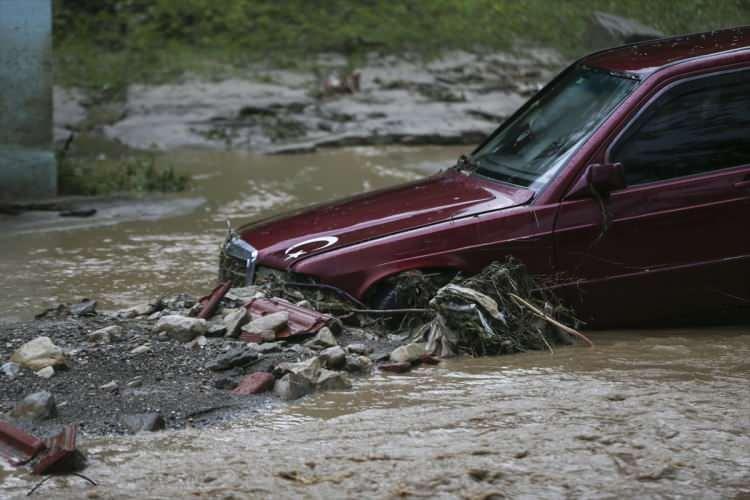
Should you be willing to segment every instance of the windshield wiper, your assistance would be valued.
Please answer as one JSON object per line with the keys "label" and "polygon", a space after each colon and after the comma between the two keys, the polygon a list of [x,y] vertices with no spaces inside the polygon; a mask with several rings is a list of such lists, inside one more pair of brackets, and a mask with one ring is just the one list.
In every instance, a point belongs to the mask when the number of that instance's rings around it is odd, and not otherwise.
{"label": "windshield wiper", "polygon": [[461,155],[458,159],[456,164],[454,168],[459,172],[464,171],[470,173],[480,168],[478,163],[470,157],[466,155]]}

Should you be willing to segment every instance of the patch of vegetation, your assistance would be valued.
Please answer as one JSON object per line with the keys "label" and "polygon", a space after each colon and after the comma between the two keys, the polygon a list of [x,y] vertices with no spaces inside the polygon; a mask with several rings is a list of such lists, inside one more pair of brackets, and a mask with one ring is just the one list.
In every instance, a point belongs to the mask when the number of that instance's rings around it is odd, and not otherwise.
{"label": "patch of vegetation", "polygon": [[116,193],[175,192],[185,191],[189,184],[189,177],[185,175],[176,173],[172,166],[161,167],[157,165],[154,157],[130,157],[116,161],[83,159],[75,159],[63,158],[58,164],[58,183],[60,195],[100,195]]}
{"label": "patch of vegetation", "polygon": [[305,55],[326,52],[341,52],[356,61],[362,54],[375,50],[385,53],[412,51],[429,55],[444,49],[507,48],[521,40],[558,49],[571,56],[586,50],[581,45],[587,21],[593,11],[605,11],[633,18],[670,34],[702,31],[750,22],[750,3],[745,0],[683,0],[679,2],[648,0],[567,0],[563,3],[544,0],[370,0],[236,0],[221,2],[209,0],[56,0],[55,34],[58,77],[63,83],[90,86],[117,93],[128,82],[169,80],[188,71],[216,77],[259,60],[270,60],[279,66],[305,64]]}

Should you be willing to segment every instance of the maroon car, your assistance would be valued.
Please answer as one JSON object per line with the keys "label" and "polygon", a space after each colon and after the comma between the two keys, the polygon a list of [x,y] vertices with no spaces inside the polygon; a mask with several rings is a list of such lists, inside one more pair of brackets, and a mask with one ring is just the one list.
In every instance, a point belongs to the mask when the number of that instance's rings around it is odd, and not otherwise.
{"label": "maroon car", "polygon": [[246,225],[225,242],[225,268],[236,258],[252,281],[254,273],[285,271],[309,282],[328,284],[382,308],[395,305],[384,302],[388,278],[413,269],[434,273],[476,272],[492,261],[514,256],[524,262],[533,273],[555,278],[553,286],[583,319],[596,326],[737,319],[750,311],[750,161],[750,28],[740,28],[636,44],[595,53],[572,64],[508,119],[468,156],[455,166],[426,179]]}

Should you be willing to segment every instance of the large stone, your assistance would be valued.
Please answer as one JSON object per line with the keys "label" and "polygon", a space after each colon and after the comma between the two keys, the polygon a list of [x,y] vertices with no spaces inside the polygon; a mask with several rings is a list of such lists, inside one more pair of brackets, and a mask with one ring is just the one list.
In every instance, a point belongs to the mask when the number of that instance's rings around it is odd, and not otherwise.
{"label": "large stone", "polygon": [[353,343],[346,346],[347,351],[354,354],[365,355],[371,352],[373,350],[364,343]]}
{"label": "large stone", "polygon": [[338,390],[344,390],[351,389],[352,385],[346,375],[340,372],[324,369],[319,372],[320,373],[316,382],[316,388],[321,391]]}
{"label": "large stone", "polygon": [[361,374],[365,374],[370,372],[373,366],[373,363],[368,357],[360,355],[347,355],[344,370],[350,373]]}
{"label": "large stone", "polygon": [[332,346],[320,352],[319,356],[326,368],[333,370],[342,370],[346,364],[346,352],[339,346]]}
{"label": "large stone", "polygon": [[55,345],[49,337],[37,337],[18,348],[11,357],[11,361],[34,371],[38,371],[49,366],[66,366],[66,361],[62,349]]}
{"label": "large stone", "polygon": [[162,430],[167,426],[163,417],[160,413],[144,413],[142,414],[130,414],[122,415],[121,420],[123,424],[130,432],[135,433],[146,431],[150,432]]}
{"label": "large stone", "polygon": [[323,327],[312,339],[305,343],[305,347],[306,346],[313,349],[324,349],[338,345],[337,340],[332,331],[327,327]]}
{"label": "large stone", "polygon": [[234,300],[239,302],[246,303],[255,298],[265,296],[260,291],[259,287],[253,286],[249,286],[245,287],[238,287],[232,288],[226,293],[226,298],[230,300]]}
{"label": "large stone", "polygon": [[80,302],[76,304],[71,305],[70,308],[71,314],[78,316],[92,316],[96,315],[96,311],[97,301],[85,299]]}
{"label": "large stone", "polygon": [[100,344],[106,344],[114,341],[118,341],[123,335],[123,327],[116,325],[113,325],[97,330],[88,334],[86,338],[90,342]]}
{"label": "large stone", "polygon": [[209,338],[224,337],[227,331],[226,325],[222,322],[216,321],[210,321],[207,326],[207,331],[204,335]]}
{"label": "large stone", "polygon": [[300,376],[308,380],[312,384],[316,383],[320,372],[322,368],[321,358],[313,357],[307,360],[295,363],[280,363],[275,367],[274,371],[279,377],[287,373],[292,373]]}
{"label": "large stone", "polygon": [[306,378],[300,375],[291,372],[276,380],[274,387],[274,392],[281,400],[289,401],[298,399],[313,392],[314,388],[313,384]]}
{"label": "large stone", "polygon": [[399,347],[393,350],[390,355],[390,360],[394,362],[394,363],[415,362],[422,358],[426,353],[425,344],[421,343],[411,343]]}
{"label": "large stone", "polygon": [[253,335],[258,335],[265,339],[266,338],[275,339],[275,334],[284,329],[288,323],[288,312],[284,311],[279,311],[251,320],[242,330]]}
{"label": "large stone", "polygon": [[55,372],[54,368],[52,366],[48,366],[34,373],[38,376],[45,379],[48,379],[54,376]]}
{"label": "large stone", "polygon": [[227,337],[235,338],[239,336],[242,327],[248,323],[250,319],[247,309],[242,308],[228,313],[224,318],[224,323],[226,330],[224,335]]}
{"label": "large stone", "polygon": [[155,304],[141,304],[119,311],[117,314],[117,316],[122,318],[129,319],[141,316],[148,316],[156,312],[157,312],[158,306]]}
{"label": "large stone", "polygon": [[145,344],[140,346],[136,347],[130,351],[129,350],[130,355],[136,356],[151,351],[151,347],[150,344]]}
{"label": "large stone", "polygon": [[246,345],[242,345],[231,350],[221,355],[207,364],[207,369],[214,371],[224,371],[236,367],[240,367],[248,365],[256,361],[260,358],[258,352]]}
{"label": "large stone", "polygon": [[21,367],[19,364],[12,362],[8,362],[0,366],[0,372],[6,377],[10,379],[14,379],[20,373]]}
{"label": "large stone", "polygon": [[204,335],[207,330],[207,323],[205,319],[187,317],[179,315],[168,315],[160,318],[153,329],[154,333],[159,333],[164,332],[171,337],[181,342],[189,342],[199,335]]}
{"label": "large stone", "polygon": [[21,401],[17,403],[11,413],[13,417],[24,420],[41,420],[53,418],[57,416],[57,409],[54,397],[50,392],[42,391],[27,396]]}
{"label": "large stone", "polygon": [[245,377],[232,392],[234,395],[248,395],[259,394],[273,389],[275,380],[275,377],[271,374],[267,372],[255,372]]}

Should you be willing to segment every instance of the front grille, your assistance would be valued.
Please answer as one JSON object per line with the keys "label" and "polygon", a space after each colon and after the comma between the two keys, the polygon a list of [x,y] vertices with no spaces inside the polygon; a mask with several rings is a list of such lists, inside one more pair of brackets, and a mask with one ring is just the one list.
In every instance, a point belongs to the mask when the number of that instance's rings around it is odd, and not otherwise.
{"label": "front grille", "polygon": [[246,286],[246,261],[226,254],[222,246],[219,257],[219,271],[218,276],[220,284],[229,280],[233,287],[239,287]]}

